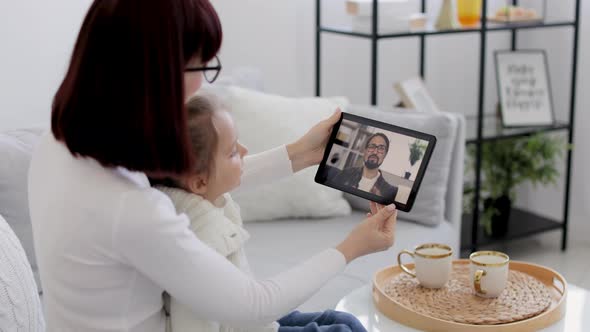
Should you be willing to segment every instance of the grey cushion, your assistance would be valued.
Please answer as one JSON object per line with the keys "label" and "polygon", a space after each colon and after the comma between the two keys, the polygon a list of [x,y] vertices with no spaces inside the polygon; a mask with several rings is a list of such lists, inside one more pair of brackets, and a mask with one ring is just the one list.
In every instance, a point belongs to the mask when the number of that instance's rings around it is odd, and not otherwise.
{"label": "grey cushion", "polygon": [[38,271],[34,251],[31,224],[29,215],[28,198],[28,172],[32,151],[41,134],[45,129],[41,127],[23,129],[7,131],[0,133],[0,154],[2,162],[0,162],[0,213],[6,220],[20,241],[26,253],[38,283],[39,285]]}
{"label": "grey cushion", "polygon": [[[353,105],[348,108],[349,112],[365,117],[434,135],[437,139],[437,143],[414,204],[412,211],[408,213],[400,212],[400,218],[431,226],[439,225],[444,220],[445,204],[445,199],[450,171],[451,157],[455,142],[458,123],[457,118],[447,113],[420,113],[413,111],[384,111],[371,107]],[[353,208],[364,211],[369,211],[369,201],[349,194],[344,195]]]}

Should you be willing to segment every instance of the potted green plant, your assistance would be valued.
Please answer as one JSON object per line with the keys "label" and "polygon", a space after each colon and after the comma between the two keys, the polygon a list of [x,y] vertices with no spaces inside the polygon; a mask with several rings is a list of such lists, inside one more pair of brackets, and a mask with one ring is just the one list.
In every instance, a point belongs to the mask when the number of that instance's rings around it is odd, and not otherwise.
{"label": "potted green plant", "polygon": [[[516,197],[515,189],[518,185],[528,181],[535,185],[541,184],[546,185],[555,183],[559,173],[556,167],[556,162],[562,157],[566,147],[564,139],[548,135],[538,134],[524,138],[515,138],[483,143],[481,146],[482,150],[481,169],[482,173],[481,194],[483,210],[480,219],[482,225],[487,236],[497,238],[502,237],[506,234],[511,210]],[[470,145],[468,149],[469,157],[469,168],[474,170],[476,149],[474,145]],[[465,191],[467,203],[473,202],[473,187],[468,187]]]}
{"label": "potted green plant", "polygon": [[[409,145],[409,150],[410,154],[409,157],[410,169],[423,157],[427,146],[426,144],[422,143],[421,144],[419,140],[415,140],[412,144]],[[411,175],[411,173],[409,169],[407,172],[406,170],[404,177],[405,179],[409,179]]]}

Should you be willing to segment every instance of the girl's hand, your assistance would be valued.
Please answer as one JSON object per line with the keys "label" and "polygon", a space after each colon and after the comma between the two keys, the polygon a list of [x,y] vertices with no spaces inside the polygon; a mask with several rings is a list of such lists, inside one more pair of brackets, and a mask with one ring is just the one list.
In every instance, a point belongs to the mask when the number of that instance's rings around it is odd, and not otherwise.
{"label": "girl's hand", "polygon": [[393,245],[395,236],[395,227],[397,219],[397,211],[394,205],[392,204],[385,207],[381,205],[371,202],[371,213],[368,213],[368,217],[351,231],[346,239],[336,247],[346,258],[347,263],[358,257],[372,253],[386,250]]}
{"label": "girl's hand", "polygon": [[325,149],[334,125],[337,123],[341,115],[340,109],[337,109],[331,117],[321,121],[313,127],[302,137],[292,144],[287,145],[287,149],[292,165],[293,172],[296,172],[307,167],[319,164],[323,157]]}

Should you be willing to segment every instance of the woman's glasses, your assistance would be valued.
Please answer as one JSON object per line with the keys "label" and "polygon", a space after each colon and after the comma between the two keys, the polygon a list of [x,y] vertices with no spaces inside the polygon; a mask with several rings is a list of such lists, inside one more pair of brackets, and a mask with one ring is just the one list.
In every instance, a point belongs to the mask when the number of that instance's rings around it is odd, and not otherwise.
{"label": "woman's glasses", "polygon": [[222,68],[219,58],[215,55],[214,59],[209,62],[206,66],[200,67],[189,67],[185,68],[185,72],[195,72],[200,71],[204,72],[204,76],[207,82],[212,83],[217,79]]}

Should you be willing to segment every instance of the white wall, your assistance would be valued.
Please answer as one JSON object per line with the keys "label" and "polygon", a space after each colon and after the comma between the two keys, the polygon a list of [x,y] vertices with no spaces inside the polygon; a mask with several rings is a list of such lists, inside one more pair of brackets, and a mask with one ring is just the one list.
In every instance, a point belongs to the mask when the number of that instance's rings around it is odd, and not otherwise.
{"label": "white wall", "polygon": [[[418,160],[412,167],[409,162],[410,152],[409,147],[417,140],[409,136],[388,132],[383,133],[389,138],[390,144],[388,154],[384,160],[381,169],[393,174],[403,177],[406,171],[410,171],[411,175],[409,180],[414,182],[423,159]],[[429,142],[420,140],[420,144],[427,145]]]}
{"label": "white wall", "polygon": [[[91,0],[20,0],[16,1],[0,1],[0,39],[2,46],[0,57],[0,130],[48,121],[51,100],[63,76],[80,23]],[[286,0],[212,0],[220,15],[224,26],[225,39],[221,54],[226,73],[244,65],[262,68],[266,91],[293,96],[314,94],[314,0],[290,1]],[[427,45],[427,84],[437,102],[443,109],[474,115],[477,106],[478,60],[479,40],[474,34],[429,37]],[[323,95],[347,95],[354,103],[366,103],[369,99],[369,44],[367,40],[347,38],[325,34],[323,38]],[[583,143],[589,141],[590,133],[582,127],[590,118],[586,111],[590,106],[590,96],[584,93],[589,84],[587,76],[590,44],[585,36],[590,32],[590,6],[583,6],[580,47],[576,129],[576,146],[572,200],[572,214],[582,221],[584,216],[590,216],[585,197],[590,197],[590,180],[583,176],[583,171],[590,168],[590,153]],[[556,112],[560,119],[566,119],[569,92],[572,34],[565,28],[556,30],[540,30],[521,34],[520,45],[548,48]],[[391,88],[393,82],[416,75],[418,71],[418,40],[409,38],[382,41],[379,48],[381,62],[379,68],[379,105],[386,109],[398,100]],[[560,216],[562,184],[556,190],[533,190],[523,187],[520,204],[529,205],[549,215]],[[344,0],[323,0],[325,20],[336,23],[347,20],[343,7]],[[562,1],[548,1],[549,11],[553,17],[573,17],[572,0]],[[486,110],[492,110],[496,97],[492,62],[488,60],[487,69]],[[495,48],[504,49],[509,46],[507,33],[494,33],[489,35],[489,60]],[[428,0],[432,13],[437,11],[440,0]]]}
{"label": "white wall", "polygon": [[3,1],[0,4],[0,40],[2,47],[0,54],[0,130],[40,123],[48,123],[52,98],[64,74],[79,27],[90,2],[89,0],[53,0],[49,1],[33,0]]}
{"label": "white wall", "polygon": [[249,0],[245,1],[227,0],[212,0],[223,24],[224,34],[224,39],[220,56],[224,69],[224,74],[231,73],[236,67],[249,66],[263,69],[263,77],[266,90],[285,95],[293,95],[298,89],[297,82],[298,70],[297,61],[298,54],[296,41],[297,37],[298,17],[297,12],[299,8],[298,1],[280,0]]}

